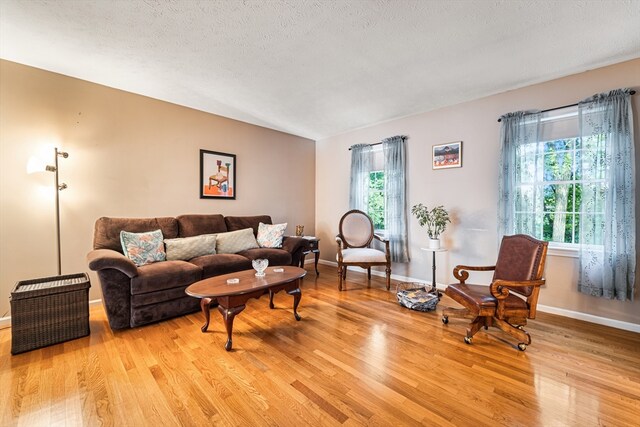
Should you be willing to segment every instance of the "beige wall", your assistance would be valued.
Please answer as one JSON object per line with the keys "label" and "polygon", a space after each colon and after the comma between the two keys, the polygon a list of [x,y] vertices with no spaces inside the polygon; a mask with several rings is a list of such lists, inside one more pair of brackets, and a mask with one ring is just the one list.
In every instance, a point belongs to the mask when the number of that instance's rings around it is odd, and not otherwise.
{"label": "beige wall", "polygon": [[[289,222],[287,232],[293,234],[295,224],[304,224],[308,233],[313,234],[315,209],[314,204],[315,154],[314,141],[213,115],[6,61],[0,62],[0,318],[8,315],[10,292],[17,280],[56,275],[53,173],[26,175],[26,165],[30,156],[41,153],[52,163],[54,145],[69,152],[69,159],[60,159],[60,178],[70,187],[61,193],[62,261],[64,274],[86,271],[85,255],[91,249],[94,223],[99,216],[147,217],[152,216],[172,216],[185,213],[220,213],[228,215],[270,214],[275,222]],[[199,148],[237,154],[237,200],[200,200],[197,186],[199,178]],[[92,275],[91,299],[101,298],[96,276]]]}
{"label": "beige wall", "polygon": [[[438,255],[438,283],[453,282],[452,269],[457,263],[484,265],[494,263],[497,251],[497,176],[499,148],[499,124],[496,120],[502,114],[518,110],[551,108],[574,103],[593,94],[623,87],[640,88],[640,63],[639,59],[508,92],[455,106],[388,122],[316,142],[316,232],[321,239],[321,258],[335,262],[335,236],[340,217],[348,208],[350,153],[347,147],[357,143],[375,143],[386,137],[400,134],[409,136],[407,147],[408,199],[409,207],[421,202],[430,207],[441,204],[451,211],[454,221],[443,236],[448,252]],[[586,296],[576,291],[576,258],[549,256],[546,275],[548,285],[541,293],[540,303],[549,306],[636,324],[640,324],[640,294],[636,288],[636,302],[620,302]],[[419,249],[427,245],[427,236],[414,217],[409,216],[409,229],[411,262],[405,265],[397,264],[393,266],[393,274],[431,281],[430,257]],[[430,166],[432,145],[463,140],[463,168],[433,171]],[[637,148],[640,137],[640,94],[633,96],[635,138]],[[636,148],[636,158],[640,157],[640,149]]]}

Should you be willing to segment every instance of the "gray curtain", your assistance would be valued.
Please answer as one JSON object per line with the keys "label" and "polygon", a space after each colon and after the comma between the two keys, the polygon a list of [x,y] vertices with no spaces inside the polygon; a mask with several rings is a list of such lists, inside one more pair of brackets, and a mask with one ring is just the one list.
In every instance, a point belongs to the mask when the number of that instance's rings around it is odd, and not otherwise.
{"label": "gray curtain", "polygon": [[543,144],[539,142],[540,112],[535,111],[529,112],[520,111],[503,115],[501,119],[501,130],[500,141],[501,147],[499,167],[498,197],[498,237],[500,241],[504,235],[511,235],[518,232],[542,238],[542,216],[533,214],[543,211],[544,198],[543,189],[533,185],[534,178],[539,177],[543,170],[542,160]]}
{"label": "gray curtain", "polygon": [[391,260],[394,262],[409,262],[409,255],[407,237],[406,181],[405,176],[405,138],[401,136],[395,136],[383,140],[384,168],[385,210],[385,230],[390,243]]}
{"label": "gray curtain", "polygon": [[583,179],[592,180],[589,184],[583,185],[579,232],[580,250],[579,262],[580,266],[578,285],[579,292],[619,300],[634,299],[636,257],[635,188],[635,160],[633,130],[633,119],[629,89],[620,89],[604,94],[598,94],[579,103],[579,119],[581,151],[581,171]]}
{"label": "gray curtain", "polygon": [[351,167],[350,186],[349,203],[350,209],[357,209],[368,213],[369,185],[369,177],[372,167],[372,147],[368,144],[356,144],[351,147]]}

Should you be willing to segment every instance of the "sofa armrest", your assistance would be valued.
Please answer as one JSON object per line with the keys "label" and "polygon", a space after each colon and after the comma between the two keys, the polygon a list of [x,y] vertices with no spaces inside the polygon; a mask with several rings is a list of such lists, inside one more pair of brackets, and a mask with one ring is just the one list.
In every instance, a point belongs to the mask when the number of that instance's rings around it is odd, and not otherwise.
{"label": "sofa armrest", "polygon": [[309,243],[307,240],[300,237],[290,236],[284,236],[283,238],[282,249],[290,253],[292,258],[291,265],[295,266],[299,266],[304,252],[309,251],[310,249]]}
{"label": "sofa armrest", "polygon": [[87,262],[90,269],[96,271],[107,269],[115,269],[125,274],[130,278],[137,276],[138,272],[136,265],[128,258],[116,251],[109,249],[98,249],[92,251],[87,254]]}
{"label": "sofa armrest", "polygon": [[305,239],[301,237],[287,236],[283,236],[282,249],[283,249],[292,254],[299,250],[306,251],[304,250],[309,250],[309,242]]}

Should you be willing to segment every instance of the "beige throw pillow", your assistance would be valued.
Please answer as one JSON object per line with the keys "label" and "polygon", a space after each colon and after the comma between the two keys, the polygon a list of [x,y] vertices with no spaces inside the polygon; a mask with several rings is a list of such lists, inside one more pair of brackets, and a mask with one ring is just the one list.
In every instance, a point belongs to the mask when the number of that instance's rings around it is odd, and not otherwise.
{"label": "beige throw pillow", "polygon": [[197,236],[183,238],[167,239],[164,240],[166,250],[166,260],[189,260],[196,257],[216,253],[216,234],[206,234]]}
{"label": "beige throw pillow", "polygon": [[249,249],[258,248],[259,246],[254,236],[252,228],[245,229],[229,232],[217,234],[216,242],[217,248],[217,253],[226,254],[234,254]]}

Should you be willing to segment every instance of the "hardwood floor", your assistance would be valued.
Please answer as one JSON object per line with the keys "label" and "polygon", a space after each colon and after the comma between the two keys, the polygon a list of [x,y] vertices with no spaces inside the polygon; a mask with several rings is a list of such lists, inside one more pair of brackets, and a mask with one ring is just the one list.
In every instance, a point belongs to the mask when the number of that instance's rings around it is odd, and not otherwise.
{"label": "hardwood floor", "polygon": [[368,289],[365,274],[349,273],[344,292],[338,293],[336,270],[321,265],[319,279],[310,270],[304,281],[299,311],[303,321],[295,322],[292,312],[292,297],[282,293],[275,295],[276,310],[268,310],[268,297],[250,301],[245,311],[236,317],[234,328],[234,350],[226,353],[224,325],[216,309],[211,314],[212,321],[207,334],[200,331],[204,318],[201,312],[133,330],[111,332],[101,305],[91,309],[91,336],[19,355],[10,356],[10,329],[0,330],[0,426],[96,425],[118,426],[205,425],[370,425],[545,426],[638,425],[640,418],[640,334],[623,331],[543,313],[527,327],[534,341],[524,353],[517,350],[512,339],[497,329],[477,333],[473,345],[463,344],[465,321],[453,319],[445,327],[439,318],[443,307],[453,303],[444,297],[436,313],[418,313],[398,306],[393,292],[384,291],[384,279],[374,277]]}

